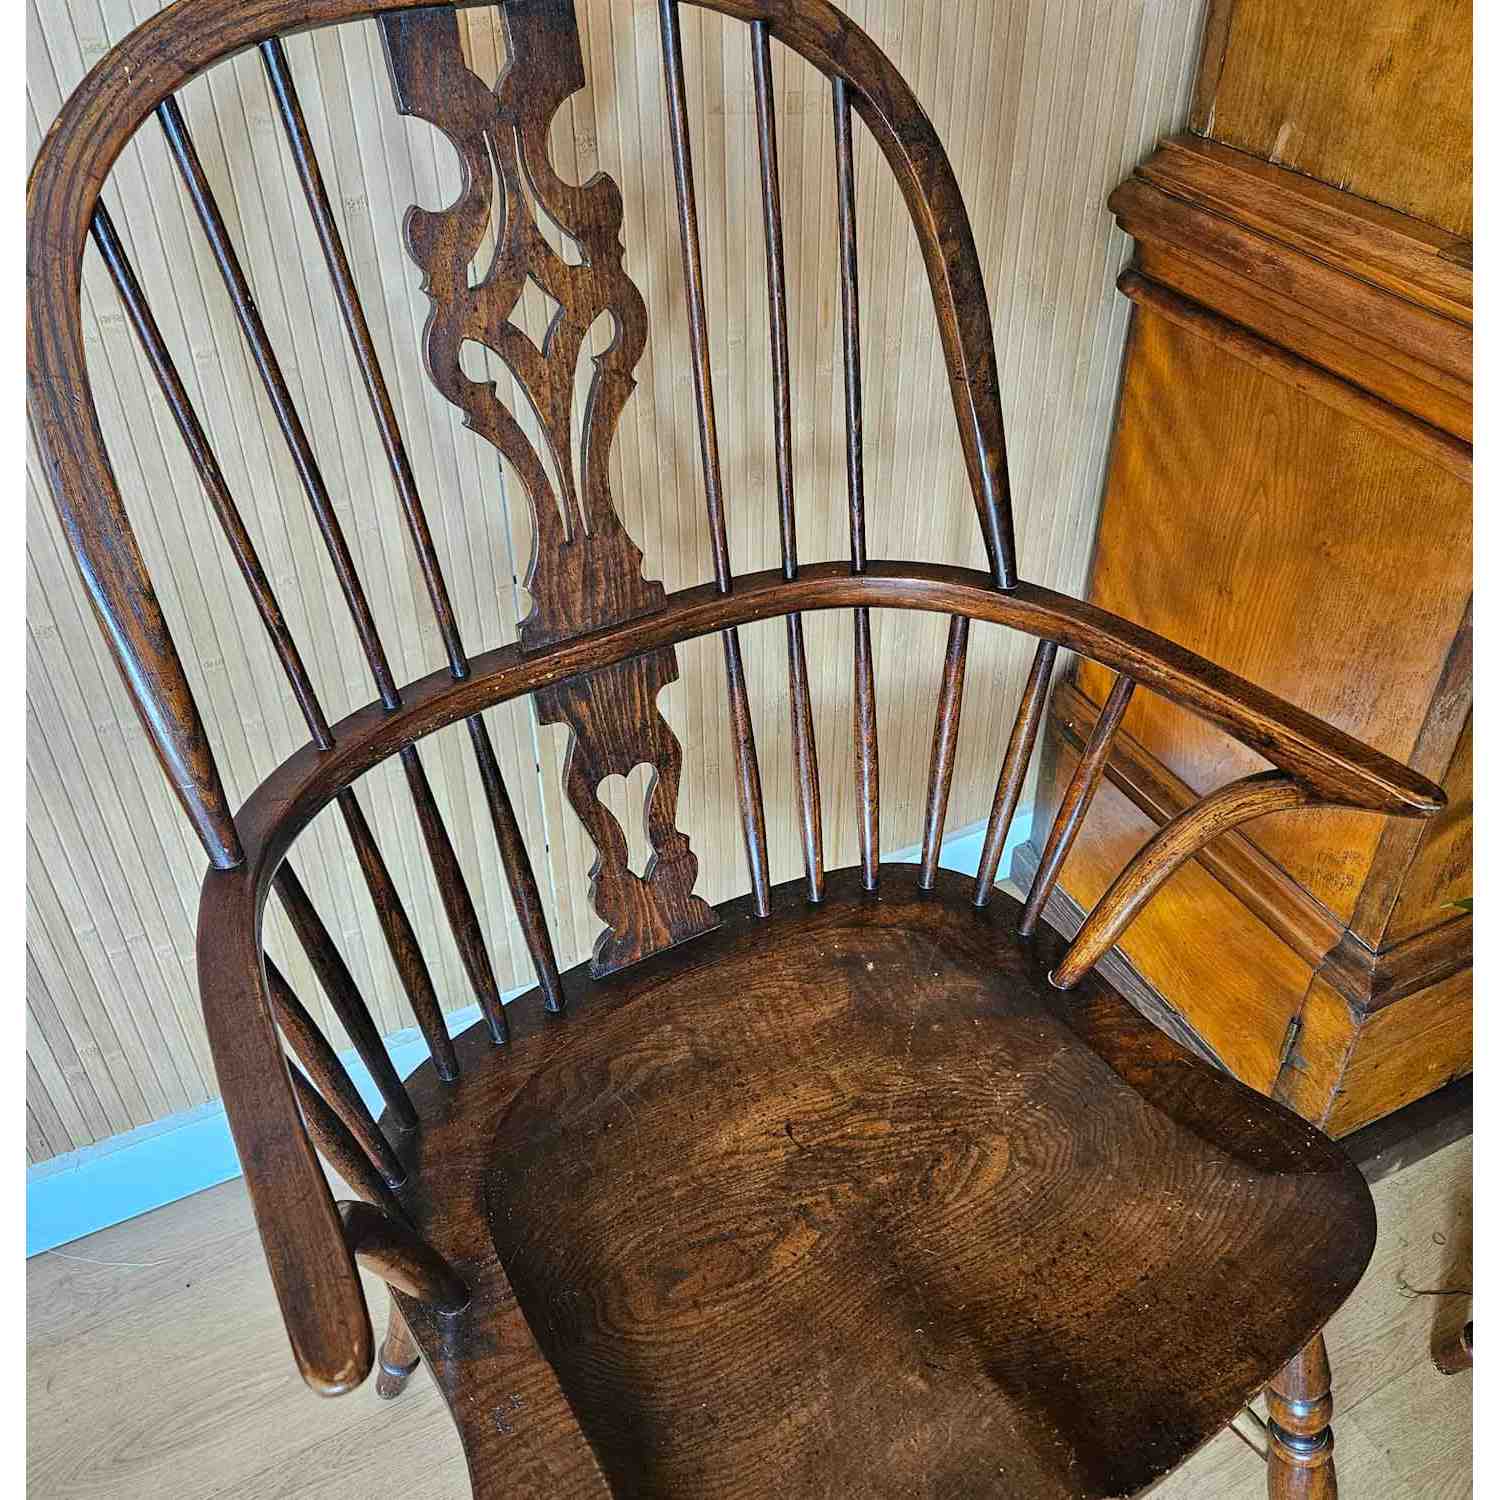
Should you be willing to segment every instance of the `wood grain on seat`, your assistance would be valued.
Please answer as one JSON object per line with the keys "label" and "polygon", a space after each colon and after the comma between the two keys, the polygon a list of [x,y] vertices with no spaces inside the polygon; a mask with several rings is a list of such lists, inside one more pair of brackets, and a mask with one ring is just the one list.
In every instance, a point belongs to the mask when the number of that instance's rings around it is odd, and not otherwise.
{"label": "wood grain on seat", "polygon": [[1134,1493],[1216,1432],[1317,1330],[1359,1280],[1374,1241],[1370,1194],[1344,1156],[1298,1118],[1196,1061],[1144,1021],[1097,975],[1066,995],[1045,980],[1063,945],[1047,928],[1028,944],[1014,937],[1019,906],[1003,894],[976,911],[967,882],[943,871],[926,893],[910,867],[892,867],[873,896],[852,869],[830,876],[826,902],[807,906],[800,881],[775,891],[773,922],[754,919],[748,899],[726,909],[719,933],[606,984],[584,984],[569,1019],[525,1018],[510,1053],[464,1046],[459,1086],[441,1090],[425,1068],[410,1084],[424,1122],[406,1202],[422,1230],[482,1287],[469,1311],[447,1321],[412,1303],[413,1327],[455,1411],[480,1496],[511,1491],[524,1457],[580,1484],[553,1493],[696,1496],[893,1495],[1115,1496]]}

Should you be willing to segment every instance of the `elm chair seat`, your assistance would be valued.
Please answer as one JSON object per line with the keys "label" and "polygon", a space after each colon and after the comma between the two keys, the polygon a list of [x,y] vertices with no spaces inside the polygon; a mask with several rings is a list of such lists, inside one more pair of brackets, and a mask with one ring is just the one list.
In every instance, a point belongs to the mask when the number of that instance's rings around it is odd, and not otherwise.
{"label": "elm chair seat", "polygon": [[1374,1208],[1361,1175],[1317,1130],[1187,1052],[1136,1012],[1097,973],[1067,994],[1047,982],[1064,945],[1046,928],[1030,943],[1015,936],[1019,907],[1003,894],[976,910],[970,883],[945,872],[924,892],[912,867],[893,867],[872,896],[851,870],[830,875],[824,903],[808,905],[800,882],[777,889],[770,923],[732,903],[716,933],[602,984],[585,979],[566,1017],[546,1016],[536,995],[513,1005],[511,1048],[494,1050],[480,1026],[459,1040],[460,1081],[448,1086],[427,1066],[407,1083],[423,1123],[406,1148],[412,1221],[475,1288],[470,1306],[450,1319],[403,1298],[413,1331],[452,1409],[481,1497],[510,1495],[523,1474],[546,1475],[554,1495],[722,1497],[931,1496],[1101,1497],[1134,1494],[1221,1429],[1318,1330],[1358,1281],[1374,1245]]}

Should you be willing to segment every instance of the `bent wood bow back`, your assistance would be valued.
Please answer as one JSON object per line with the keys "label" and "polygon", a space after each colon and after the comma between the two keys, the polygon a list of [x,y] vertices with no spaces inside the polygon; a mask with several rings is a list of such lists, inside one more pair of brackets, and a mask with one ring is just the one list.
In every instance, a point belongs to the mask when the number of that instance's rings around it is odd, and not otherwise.
{"label": "bent wood bow back", "polygon": [[[658,0],[658,18],[710,545],[709,583],[667,594],[623,526],[610,485],[609,454],[649,335],[645,300],[625,269],[623,198],[605,174],[573,187],[555,172],[546,146],[553,116],[586,83],[573,0],[509,0],[503,6],[510,62],[493,89],[468,68],[453,6],[381,0],[177,0],[102,58],[68,102],[43,143],[28,186],[28,395],[35,436],[73,557],[151,742],[208,855],[198,935],[202,1001],[215,1063],[296,1361],[311,1386],[335,1394],[364,1379],[375,1350],[355,1260],[382,1274],[398,1295],[383,1380],[399,1387],[414,1354],[504,1294],[503,1268],[424,1222],[433,1097],[453,1120],[475,1046],[449,1040],[427,961],[359,800],[358,780],[380,762],[399,760],[456,946],[484,1013],[484,1046],[504,1044],[511,1032],[468,880],[427,778],[420,742],[444,726],[465,722],[512,900],[537,974],[536,1002],[559,1029],[573,1000],[646,993],[688,943],[726,963],[746,922],[816,923],[770,887],[765,810],[738,627],[770,618],[786,622],[788,710],[806,910],[835,911],[881,891],[878,733],[869,612],[884,609],[945,614],[950,624],[934,721],[917,895],[952,901],[937,861],[955,768],[971,623],[1000,625],[1036,638],[1036,655],[1001,766],[968,916],[989,943],[1007,922],[1019,946],[996,970],[1016,974],[1042,961],[1057,990],[1079,986],[1160,884],[1218,833],[1271,813],[1325,804],[1406,817],[1431,816],[1443,794],[1408,768],[1148,631],[1018,577],[990,306],[953,171],[927,117],[888,60],[862,31],[824,0],[687,0],[750,26],[768,297],[780,567],[734,574],[720,459],[677,0]],[[446,207],[409,209],[402,235],[430,302],[421,353],[432,383],[518,475],[532,514],[531,609],[514,644],[469,656],[281,39],[287,32],[372,17],[380,27],[395,110],[428,121],[458,152],[462,186]],[[415,682],[396,682],[348,542],[175,93],[213,63],[258,47],[433,612],[447,666]],[[156,114],[332,564],[375,688],[369,706],[331,724],[99,190],[122,147]],[[118,489],[87,377],[80,300],[81,259],[91,238],[108,269],[306,723],[309,737],[235,812]],[[853,139],[856,117],[871,132],[901,190],[924,258],[988,571],[867,557]],[[774,43],[792,49],[826,76],[834,128],[847,441],[849,563],[798,563]],[[1067,950],[1044,927],[1044,911],[1137,688],[1165,695],[1258,751],[1271,769],[1206,795],[1133,857]],[[535,875],[482,711],[530,694],[540,722],[567,727],[566,793],[596,850],[591,898],[605,925],[588,970],[560,974]],[[721,637],[748,897],[718,913],[695,893],[698,863],[678,822],[684,749],[657,705],[684,640]],[[299,833],[335,804],[433,1062],[411,1087],[394,1073],[365,1000],[290,860]],[[1088,656],[1119,674],[1052,828],[1024,908],[995,901],[995,881],[1061,648]],[[851,610],[860,859],[857,884],[824,869],[821,791],[802,615]],[[310,1014],[262,949],[263,912],[272,890],[387,1106],[377,1123]],[[645,818],[651,858],[638,875],[600,783],[649,766]],[[531,411],[518,414],[461,362],[468,342],[503,360]],[[515,310],[529,283],[556,307],[539,344],[521,328]],[[315,1149],[364,1201],[335,1205]],[[584,357],[593,362],[581,423],[572,396]],[[553,250],[543,218],[573,245],[573,258]],[[623,989],[595,991],[592,982],[627,968]],[[433,1354],[451,1402],[455,1369]]]}

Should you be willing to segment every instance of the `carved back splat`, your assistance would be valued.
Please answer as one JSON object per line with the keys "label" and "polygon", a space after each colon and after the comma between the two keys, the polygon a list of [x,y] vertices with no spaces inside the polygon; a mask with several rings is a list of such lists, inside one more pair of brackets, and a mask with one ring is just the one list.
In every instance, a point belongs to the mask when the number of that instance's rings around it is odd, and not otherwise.
{"label": "carved back splat", "polygon": [[[621,524],[609,489],[608,456],[646,339],[645,302],[622,268],[622,199],[616,183],[602,172],[577,188],[560,180],[547,158],[548,129],[557,109],[585,83],[573,0],[511,0],[502,7],[511,61],[492,92],[464,63],[456,14],[446,7],[412,11],[380,19],[398,108],[440,129],[460,155],[463,187],[453,205],[434,213],[412,206],[404,227],[409,252],[424,272],[431,309],[424,342],[425,365],[436,386],[509,461],[525,490],[535,528],[526,584],[534,606],[520,627],[521,648],[532,652],[588,631],[662,610],[665,590],[642,576],[642,555]],[[682,748],[658,709],[657,696],[678,674],[675,651],[667,647],[541,691],[534,696],[540,722],[566,724],[571,734],[564,773],[567,796],[597,848],[590,897],[607,928],[594,949],[592,972],[604,975],[716,927],[714,910],[692,894],[698,863],[676,822]],[[629,870],[626,835],[596,794],[601,781],[645,762],[654,772],[645,803],[646,828],[653,855],[643,876]],[[557,495],[542,460],[491,383],[466,377],[459,360],[466,339],[482,344],[504,360],[533,406],[563,493]],[[574,465],[573,394],[577,364],[591,327],[605,313],[614,321],[614,340],[595,362]],[[529,278],[557,305],[540,349],[511,318]],[[581,264],[568,264],[551,248],[537,225],[532,199],[579,246]],[[497,219],[496,252],[481,279],[470,285],[470,268],[493,218]]]}

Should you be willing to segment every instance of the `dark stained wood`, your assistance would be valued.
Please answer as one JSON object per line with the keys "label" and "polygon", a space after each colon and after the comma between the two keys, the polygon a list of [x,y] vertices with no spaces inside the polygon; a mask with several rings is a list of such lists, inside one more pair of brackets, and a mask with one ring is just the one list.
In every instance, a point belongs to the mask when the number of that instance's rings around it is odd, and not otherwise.
{"label": "dark stained wood", "polygon": [[252,290],[176,99],[168,97],[158,106],[158,119],[229,296],[245,340],[324,541],[379,696],[387,708],[398,707],[400,698],[373,614],[310,441],[259,312]]}
{"label": "dark stained wood", "polygon": [[[269,0],[249,11],[236,0],[196,0],[191,10],[171,9],[150,18],[113,48],[65,104],[38,153],[28,184],[27,255],[31,272],[27,327],[28,402],[55,502],[83,579],[164,769],[216,868],[233,867],[241,856],[220,778],[199,714],[126,517],[92,401],[82,332],[77,268],[101,187],[116,157],[144,118],[211,63],[290,29],[330,24],[357,14],[394,15],[408,8],[411,0]],[[903,192],[929,276],[959,432],[994,581],[1006,589],[1016,582],[1014,538],[990,316],[970,225],[950,164],[928,118],[894,67],[865,34],[821,0],[694,0],[739,20],[773,19],[779,39],[825,73],[852,85],[854,105],[876,139]]]}
{"label": "dark stained wood", "polygon": [[[790,581],[798,576],[795,493],[793,475],[789,338],[782,203],[769,27],[757,20],[750,29],[760,162],[772,373],[771,391],[781,553],[783,576]],[[793,767],[809,900],[821,901],[824,881],[820,782],[802,620],[793,612],[786,619]]]}
{"label": "dark stained wood", "polygon": [[401,1213],[399,1201],[355,1136],[315,1086],[295,1067],[290,1072],[293,1092],[308,1134],[320,1154],[348,1185],[368,1202],[394,1214]]}
{"label": "dark stained wood", "polygon": [[[214,938],[200,947],[201,986],[211,1042],[247,1173],[294,1348],[306,1377],[323,1389],[341,1389],[374,1352],[343,1309],[363,1307],[318,1216],[333,1209],[298,1127],[265,996],[258,987],[258,918],[275,869],[298,834],[340,789],[413,737],[419,737],[568,673],[794,607],[916,606],[1029,629],[1123,669],[1223,723],[1236,725],[1263,752],[1337,792],[1419,816],[1441,805],[1441,794],[1429,783],[1283,703],[1122,621],[1031,585],[1006,595],[992,591],[983,575],[913,563],[897,568],[875,561],[863,577],[852,578],[841,565],[809,565],[792,585],[775,573],[748,578],[727,598],[711,586],[675,596],[667,617],[646,617],[561,646],[544,659],[506,647],[476,659],[470,677],[457,684],[445,670],[410,686],[395,717],[374,705],[335,725],[336,751],[295,755],[250,798],[240,820],[253,855],[242,868],[211,874],[205,882],[199,929]],[[318,1297],[295,1294],[308,1276],[318,1279]]]}
{"label": "dark stained wood", "polygon": [[1470,1321],[1439,1345],[1434,1355],[1434,1364],[1442,1374],[1456,1374],[1473,1367],[1473,1341],[1474,1323]]}
{"label": "dark stained wood", "polygon": [[[106,209],[100,204],[94,216],[93,236],[167,402],[202,485],[239,566],[316,747],[330,749],[333,741],[323,708],[240,513]],[[431,1052],[451,1072],[453,1055],[431,980],[412,926],[353,790],[348,788],[337,800],[388,946]]]}
{"label": "dark stained wood", "polygon": [[408,526],[453,675],[462,676],[468,667],[447,587],[389,393],[303,113],[282,41],[278,36],[261,44],[261,57],[283,125],[343,321],[345,325]]}
{"label": "dark stained wood", "polygon": [[468,885],[415,745],[401,749],[400,758],[439,892],[468,978],[488,1024],[493,1040],[499,1045],[507,1039],[501,994]]}
{"label": "dark stained wood", "polygon": [[1157,889],[1201,848],[1227,830],[1269,814],[1318,804],[1317,796],[1283,772],[1270,771],[1240,779],[1209,794],[1171,820],[1130,860],[1095,906],[1051,979],[1059,989],[1069,989],[1117,942]]}
{"label": "dark stained wood", "polygon": [[[385,1385],[402,1383],[420,1348],[455,1415],[477,1494],[952,1494],[983,1484],[1034,1500],[1119,1495],[1152,1481],[1208,1436],[1318,1332],[1369,1258],[1372,1205],[1359,1176],[1315,1129],[1192,1060],[1091,973],[1066,997],[1047,983],[1064,945],[1038,921],[1135,682],[1192,710],[1269,761],[1296,795],[1418,818],[1442,805],[1430,781],[1250,684],[1108,613],[1018,581],[990,315],[965,210],[931,123],[874,43],[823,0],[704,0],[710,10],[750,23],[764,200],[782,568],[732,578],[718,463],[676,4],[660,11],[715,581],[671,595],[649,579],[609,494],[609,452],[646,338],[646,308],[624,269],[622,197],[607,176],[566,184],[548,159],[548,125],[585,80],[572,0],[506,4],[509,66],[493,90],[465,66],[454,11],[379,0],[187,0],[139,28],[89,76],[44,144],[30,187],[28,360],[38,438],[70,541],[163,760],[211,850],[197,945],[205,1024],[277,1295],[303,1378],[329,1394],[359,1383],[375,1357],[355,1257],[394,1285]],[[157,109],[339,575],[376,684],[377,702],[329,726],[264,780],[230,824],[193,705],[122,511],[92,409],[78,313],[78,261],[95,216],[98,187],[131,132]],[[378,16],[399,109],[444,133],[462,164],[458,198],[408,215],[405,237],[432,304],[423,350],[433,382],[520,475],[536,524],[531,613],[514,644],[468,659],[277,33],[355,16]],[[303,428],[172,95],[213,59],[259,46],[437,615],[447,666],[398,686]],[[897,177],[926,265],[989,571],[869,560],[865,543],[851,113],[858,112]],[[935,868],[952,771],[970,621],[1018,627],[1041,643],[996,804],[1000,842],[1059,647],[1121,674],[1024,911]],[[409,990],[424,969],[351,787],[391,756],[401,759],[449,919],[486,1019],[401,1085],[333,941],[284,859],[313,816],[339,800]],[[772,36],[833,80],[849,459],[850,563],[798,566],[792,469],[787,311],[771,58]],[[593,897],[607,928],[591,964],[559,977],[527,852],[480,715],[531,692],[540,721],[568,726],[567,794],[598,850]],[[870,609],[932,610],[950,617],[921,868],[880,876]],[[697,863],[675,822],[683,750],[658,710],[680,640],[723,636],[752,892],[717,915],[693,894]],[[418,755],[422,737],[466,719],[539,986],[519,1003],[512,1047],[474,905]],[[855,610],[862,866],[826,877],[802,612]],[[737,626],[787,620],[792,736],[807,880],[767,890],[764,818]],[[387,1142],[350,1103],[347,1077],[263,953],[263,907],[274,888],[387,1102]],[[598,787],[645,761],[657,773],[644,806],[653,859],[640,877]],[[464,376],[458,352],[471,339],[506,361],[534,407],[551,468],[489,385]],[[542,349],[510,320],[527,277],[559,305]],[[572,412],[578,362],[606,314],[617,336],[598,356],[580,430]],[[311,1143],[367,1203],[335,1205]],[[578,244],[577,263],[551,251],[536,209]],[[493,261],[476,283],[470,266],[493,220],[501,227]],[[315,1080],[286,1066],[277,1018]],[[425,991],[418,1017],[442,1028]]]}
{"label": "dark stained wood", "polygon": [[[67,414],[67,421],[92,424],[104,482],[96,498],[86,502],[78,488],[77,455],[54,459],[54,498],[92,604],[155,751],[201,842],[215,866],[232,867],[242,856],[219,772],[196,704],[120,500],[97,427],[97,412],[90,402]],[[228,494],[104,204],[98,202],[88,226],[188,443],[194,462],[208,465],[210,499]],[[34,379],[29,385],[29,408],[38,443],[46,454],[49,433],[64,416],[58,409],[58,391]],[[272,638],[279,653],[291,653],[299,680],[306,682],[285,624]],[[242,527],[229,540],[243,568],[247,538]],[[328,744],[326,722],[313,729],[320,744]],[[48,266],[28,274],[68,274],[59,266]],[[272,599],[268,583],[257,599]]]}
{"label": "dark stained wood", "polygon": [[1057,655],[1056,643],[1044,639],[1038,643],[997,779],[995,794],[977,869],[974,899],[975,906],[986,906],[994,890],[999,865],[1019,801],[1047,702],[1047,693]]}
{"label": "dark stained wood", "polygon": [[283,863],[275,875],[275,887],[284,911],[315,972],[329,1002],[400,1129],[413,1129],[418,1120],[398,1074],[394,1069],[367,1006],[335,942],[290,863]]}
{"label": "dark stained wood", "polygon": [[674,593],[669,610],[564,643],[542,658],[505,645],[475,658],[470,676],[456,683],[444,669],[407,686],[402,710],[392,715],[372,704],[334,725],[336,749],[322,756],[308,750],[295,753],[250,796],[240,816],[241,832],[255,830],[254,872],[240,876],[252,891],[315,814],[342,788],[413,740],[570,675],[594,670],[648,650],[721,631],[728,626],[809,609],[906,608],[971,618],[1049,637],[1065,649],[1083,652],[1224,729],[1331,800],[1405,817],[1429,817],[1443,806],[1443,794],[1430,781],[1273,696],[1123,619],[1038,586],[1023,584],[1007,594],[993,590],[976,571],[922,563],[873,561],[865,575],[851,576],[842,564],[807,564],[791,584],[776,570],[744,577],[728,597],[709,585]]}
{"label": "dark stained wood", "polygon": [[379,1351],[375,1383],[376,1395],[384,1400],[392,1400],[401,1394],[420,1362],[419,1349],[393,1294],[391,1293],[387,1329]]}
{"label": "dark stained wood", "polygon": [[845,368],[846,448],[848,501],[850,522],[850,570],[861,573],[867,565],[863,452],[863,407],[855,177],[852,132],[848,88],[842,79],[834,79],[832,89],[838,192],[842,348]]}
{"label": "dark stained wood", "polygon": [[698,431],[715,582],[726,593],[732,585],[732,568],[728,545],[710,357],[701,250],[684,75],[678,0],[657,0],[682,254]]}
{"label": "dark stained wood", "polygon": [[446,1315],[460,1311],[470,1300],[469,1291],[452,1267],[400,1218],[371,1203],[342,1201],[337,1205],[347,1241],[356,1260],[386,1281],[388,1285]]}
{"label": "dark stained wood", "polygon": [[[452,1091],[413,1078],[428,1129],[400,1147],[410,1166],[412,1223],[445,1255],[458,1245],[477,1258],[474,1304],[441,1329],[413,1318],[413,1330],[456,1415],[478,1497],[510,1493],[516,1465],[538,1474],[581,1425],[615,1494],[1118,1496],[1135,1492],[1223,1423],[1291,1356],[1357,1281],[1373,1242],[1373,1210],[1360,1175],[1306,1123],[1183,1054],[1094,975],[1066,998],[1045,982],[1063,947],[1053,933],[1016,941],[1017,904],[1002,894],[976,913],[965,880],[944,870],[925,893],[913,867],[893,867],[871,898],[856,869],[830,874],[825,903],[809,907],[800,880],[777,887],[769,925],[742,899],[725,908],[719,932],[600,986],[581,980],[566,1024],[547,1023],[535,999],[518,1000],[514,1043],[502,1065],[460,1037],[463,1077]],[[561,1383],[555,1397],[505,1411],[506,1435],[489,1420],[519,1365],[495,1340],[512,1293]],[[451,1192],[444,1176],[485,1183],[483,1194]]]}
{"label": "dark stained wood", "polygon": [[405,1179],[405,1171],[389,1146],[340,1060],[273,961],[268,956],[264,962],[277,1023],[305,1072],[389,1186],[398,1188]]}
{"label": "dark stained wood", "polygon": [[456,1074],[456,1059],[426,961],[409,916],[353,789],[348,787],[337,798],[340,812],[386,939],[387,946],[411,1004],[415,1018],[442,1077],[451,1078]]}
{"label": "dark stained wood", "polygon": [[753,70],[757,120],[770,335],[772,413],[783,576],[791,579],[797,576],[796,512],[792,458],[790,359],[783,216],[774,85],[768,25],[757,20],[751,28]]}
{"label": "dark stained wood", "polygon": [[483,718],[476,714],[466,721],[475,750],[481,781],[507,880],[507,886],[548,1010],[560,1012],[566,1003],[550,933],[530,857]]}
{"label": "dark stained wood", "polygon": [[104,203],[98,204],[90,229],[136,336],[156,378],[201,483],[251,595],[315,745],[322,749],[331,748],[332,740],[325,714],[260,558],[129,259]]}
{"label": "dark stained wood", "polygon": [[[281,41],[275,37],[262,45],[261,53],[330,276],[422,571],[453,676],[462,678],[469,668],[445,579],[389,393]],[[514,906],[538,976],[553,1010],[563,1005],[552,946],[535,879],[487,729],[478,717],[469,723],[470,735]],[[433,1053],[452,1059],[445,1028],[432,1025],[432,1012],[419,1010],[419,1021]],[[460,942],[475,952],[475,926],[465,925]]]}
{"label": "dark stained wood", "polygon": [[1268,1500],[1338,1500],[1333,1454],[1331,1376],[1325,1343],[1321,1333],[1272,1380],[1266,1392],[1271,1445],[1268,1460]]}
{"label": "dark stained wood", "polygon": [[752,891],[758,913],[763,917],[770,913],[770,872],[762,785],[753,737],[753,727],[738,630],[731,627],[722,633],[725,667],[737,772],[736,787]]}
{"label": "dark stained wood", "polygon": [[872,891],[877,888],[880,868],[880,809],[878,727],[870,614],[866,607],[854,610],[854,720],[857,796],[861,864],[865,889]]}
{"label": "dark stained wood", "polygon": [[[308,1385],[322,1395],[340,1395],[364,1381],[374,1361],[374,1337],[364,1296],[301,1106],[306,1096],[314,1118],[322,1097],[285,1063],[266,986],[259,982],[263,960],[258,919],[238,933],[224,922],[234,905],[225,886],[206,885],[200,903],[197,948],[199,986],[206,1028],[237,1154],[251,1191],[257,1228],[297,1368]],[[389,1191],[373,1170],[365,1168],[380,1190]],[[339,1124],[325,1103],[322,1111]]]}
{"label": "dark stained wood", "polygon": [[[660,611],[665,591],[642,576],[642,557],[620,522],[609,489],[609,452],[646,338],[646,307],[623,267],[622,199],[615,183],[602,173],[578,188],[559,179],[547,156],[547,129],[554,114],[585,82],[572,0],[540,0],[534,5],[503,10],[511,61],[493,92],[466,67],[454,12],[437,7],[385,16],[381,23],[398,111],[427,121],[446,136],[460,156],[464,184],[456,202],[436,212],[412,206],[405,235],[431,304],[423,354],[431,381],[513,466],[528,499],[536,540],[525,584],[534,606],[519,628],[522,649],[538,652],[585,631]],[[535,696],[540,723],[563,723],[571,730],[564,777],[567,794],[598,853],[592,876],[592,903],[607,926],[594,950],[594,972],[605,974],[712,928],[713,910],[692,894],[698,863],[675,819],[682,750],[655,701],[677,674],[675,653],[665,651],[623,663],[585,683],[562,683]],[[653,858],[641,876],[629,869],[627,839],[597,794],[601,781],[645,762],[657,773],[645,812]],[[551,453],[561,493],[556,492],[543,461],[491,384],[472,381],[462,371],[459,351],[471,339],[503,359],[529,398]],[[610,315],[618,337],[593,360],[595,371],[578,443],[573,442],[573,393],[578,360],[597,319]],[[560,308],[540,350],[510,317],[530,277]],[[569,264],[550,247],[534,218],[529,193],[583,252],[580,264]],[[471,287],[468,270],[496,212],[504,230],[484,278]]]}
{"label": "dark stained wood", "polygon": [[[863,448],[863,411],[855,176],[848,84],[835,77],[832,92],[838,187],[841,331],[845,373],[846,457],[851,573],[862,573],[867,567]],[[857,609],[854,614],[854,719],[857,798],[861,860],[865,888],[873,891],[878,885],[880,858],[878,729],[869,609]]]}
{"label": "dark stained wood", "polygon": [[[176,101],[169,97],[160,103],[158,117],[220,273],[320,531],[382,704],[388,711],[399,708],[401,700],[374,617],[318,463],[213,192]],[[415,746],[402,751],[402,761],[428,853],[461,956],[497,1042],[505,1038],[499,996],[473,902]]]}
{"label": "dark stained wood", "polygon": [[[709,347],[702,266],[677,0],[659,0],[659,13],[688,314],[695,399],[715,583],[721,592],[729,592],[733,585],[724,503]],[[768,912],[770,880],[762,787],[738,632],[730,629],[722,637],[736,768],[737,792],[752,890],[762,916]]]}
{"label": "dark stained wood", "polygon": [[1101,779],[1113,736],[1120,725],[1137,684],[1122,672],[1117,678],[1055,816],[1023,911],[1020,930],[1023,936],[1034,934],[1042,910],[1058,878]]}
{"label": "dark stained wood", "polygon": [[969,625],[967,618],[960,615],[951,618],[934,726],[920,866],[919,883],[925,888],[932,887],[938,865],[955,762],[961,714]]}
{"label": "dark stained wood", "polygon": [[[1163,1003],[1158,993],[1149,985],[1119,947],[1105,952],[1095,970],[1153,1025],[1193,1055],[1210,1064],[1233,1074],[1221,1055],[1175,1011]],[[1075,937],[1089,914],[1060,884],[1055,886],[1042,912],[1045,926],[1067,940]],[[1016,847],[1011,877],[1016,885],[1025,889],[1035,877],[1040,853],[1028,842]]]}
{"label": "dark stained wood", "polygon": [[825,879],[822,828],[821,793],[809,679],[806,665],[804,637],[801,614],[796,612],[786,615],[786,631],[789,672],[789,706],[793,763],[808,898],[815,902],[822,900]]}

